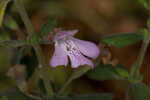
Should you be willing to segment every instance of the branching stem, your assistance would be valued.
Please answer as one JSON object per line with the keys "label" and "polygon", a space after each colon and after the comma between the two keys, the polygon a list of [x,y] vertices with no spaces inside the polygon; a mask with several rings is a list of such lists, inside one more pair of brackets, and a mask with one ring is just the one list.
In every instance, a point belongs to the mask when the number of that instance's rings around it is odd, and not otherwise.
{"label": "branching stem", "polygon": [[[44,81],[44,84],[47,91],[47,95],[50,97],[51,96],[53,96],[53,91],[49,81],[50,80],[48,74],[47,70],[48,66],[45,62],[44,57],[42,53],[42,51],[39,45],[38,46],[38,41],[35,41],[37,42],[31,45],[33,46],[36,53],[37,58],[38,56],[39,63],[42,67],[41,70],[41,74]],[[24,7],[22,3],[21,4],[21,0],[14,0],[15,5],[17,8],[20,15],[22,19],[29,34],[29,37],[34,35],[35,33],[33,27],[31,23]]]}

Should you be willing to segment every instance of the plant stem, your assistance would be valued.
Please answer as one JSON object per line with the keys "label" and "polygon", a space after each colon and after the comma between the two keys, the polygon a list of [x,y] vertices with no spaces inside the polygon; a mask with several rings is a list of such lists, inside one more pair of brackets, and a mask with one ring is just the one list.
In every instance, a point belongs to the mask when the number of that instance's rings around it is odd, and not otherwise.
{"label": "plant stem", "polygon": [[139,54],[139,55],[137,59],[133,65],[131,67],[130,74],[130,78],[138,81],[139,80],[140,81],[142,77],[140,76],[140,72],[144,58],[144,57],[146,53],[146,51],[148,47],[150,40],[150,32],[149,34],[150,30],[149,27],[146,31],[146,33],[144,30],[143,35],[144,38],[142,44]]}
{"label": "plant stem", "polygon": [[[46,87],[48,97],[53,96],[53,91],[49,81],[50,80],[49,77],[47,69],[48,69],[48,66],[45,62],[44,57],[42,53],[42,51],[39,45],[38,46],[38,42],[35,43],[31,45],[33,45],[33,46],[39,61],[39,64],[42,65],[41,72],[42,77],[44,81],[45,89]],[[27,29],[27,30],[31,37],[33,34],[35,34],[33,27],[31,23],[24,7],[21,2],[21,0],[14,0],[15,4],[22,19]]]}
{"label": "plant stem", "polygon": [[[12,47],[13,48],[24,46],[30,46],[32,45],[27,42],[28,41],[22,40],[3,40],[1,41],[0,42],[0,46]],[[52,42],[47,40],[41,40],[37,43],[42,44],[52,44]]]}
{"label": "plant stem", "polygon": [[58,92],[59,95],[61,95],[65,90],[72,81],[74,79],[70,78],[69,77],[69,81],[68,79],[67,81],[64,85]]}
{"label": "plant stem", "polygon": [[0,46],[13,47],[15,48],[21,46],[28,45],[28,43],[26,41],[22,40],[2,40],[4,41],[0,41]]}
{"label": "plant stem", "polygon": [[128,86],[125,96],[125,100],[133,100],[132,89],[132,82],[131,84],[129,81]]}
{"label": "plant stem", "polygon": [[27,14],[23,4],[22,4],[21,0],[14,0],[15,2],[15,6],[16,6],[19,13],[22,19],[27,30],[30,35],[33,35],[34,34],[34,30],[32,25]]}
{"label": "plant stem", "polygon": [[[134,65],[130,67],[133,67],[131,69],[131,73],[130,74],[132,79],[138,81],[142,80],[141,79],[140,72],[144,58],[144,57],[146,53],[146,51],[148,47],[150,40],[150,34],[148,33],[147,32],[147,37],[144,37],[144,38],[140,51],[139,55],[135,63],[136,64],[132,64]],[[126,92],[125,100],[130,100],[134,98],[134,96],[133,98],[131,94],[132,86],[133,85],[135,85],[131,82],[129,82],[128,86],[128,90]]]}
{"label": "plant stem", "polygon": [[50,84],[50,79],[48,70],[48,66],[45,62],[42,52],[42,51],[39,45],[37,44],[33,46],[35,49],[35,51],[37,55],[39,62],[42,66],[41,70],[41,74],[45,85],[46,91],[47,89],[48,96],[52,96],[53,94],[52,88]]}
{"label": "plant stem", "polygon": [[149,39],[147,42],[143,41],[140,51],[140,53],[137,59],[137,62],[135,71],[134,75],[137,77],[141,76],[140,75],[140,69],[141,69],[144,58],[146,51],[149,43]]}

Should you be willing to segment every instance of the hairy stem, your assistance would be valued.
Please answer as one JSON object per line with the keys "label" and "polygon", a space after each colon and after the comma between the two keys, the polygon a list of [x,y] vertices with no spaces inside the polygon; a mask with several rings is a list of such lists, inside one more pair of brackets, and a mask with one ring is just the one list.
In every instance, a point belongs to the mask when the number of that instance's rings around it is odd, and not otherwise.
{"label": "hairy stem", "polygon": [[[38,42],[35,43],[31,45],[33,45],[33,46],[39,61],[40,65],[42,66],[41,71],[42,79],[43,77],[45,87],[47,91],[47,95],[50,96],[54,95],[53,94],[53,91],[49,81],[50,80],[48,74],[47,70],[48,66],[45,62],[42,52],[42,51],[39,45],[38,46]],[[21,0],[14,0],[15,4],[22,19],[24,23],[26,28],[27,28],[27,30],[31,37],[34,33],[35,35],[33,27],[31,23],[24,7],[21,2]]]}
{"label": "hairy stem", "polygon": [[144,40],[141,48],[140,53],[137,59],[137,62],[135,71],[134,75],[137,77],[141,76],[140,75],[140,71],[144,58],[146,51],[149,43],[149,39],[147,42],[144,42]]}

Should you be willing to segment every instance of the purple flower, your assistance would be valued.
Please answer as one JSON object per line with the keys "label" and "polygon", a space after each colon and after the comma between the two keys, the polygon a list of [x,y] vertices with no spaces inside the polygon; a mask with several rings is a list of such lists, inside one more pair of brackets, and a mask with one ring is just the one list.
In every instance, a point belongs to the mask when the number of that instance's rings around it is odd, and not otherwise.
{"label": "purple flower", "polygon": [[81,65],[85,65],[86,64],[92,67],[93,68],[94,66],[92,62],[92,61],[85,57],[86,56],[90,58],[96,58],[99,54],[100,53],[99,49],[94,43],[82,40],[77,39],[72,36],[74,35],[79,31],[77,30],[70,30],[72,31],[68,30],[70,31],[60,31],[54,36],[53,40],[55,44],[55,50],[50,62],[50,64],[52,67],[56,67],[57,66],[62,65],[66,66],[68,63],[68,56],[70,59],[72,68],[76,68]]}

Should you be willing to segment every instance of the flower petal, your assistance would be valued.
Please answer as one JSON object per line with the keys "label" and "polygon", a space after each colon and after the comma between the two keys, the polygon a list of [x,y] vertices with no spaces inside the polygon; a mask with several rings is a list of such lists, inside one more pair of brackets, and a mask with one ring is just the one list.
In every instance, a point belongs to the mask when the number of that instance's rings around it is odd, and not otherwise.
{"label": "flower petal", "polygon": [[50,62],[51,67],[55,67],[61,65],[62,65],[66,66],[68,62],[68,58],[66,52],[64,51],[63,44],[60,45],[56,45],[55,43],[55,50]]}
{"label": "flower petal", "polygon": [[73,38],[72,39],[75,44],[79,49],[81,52],[82,53],[86,56],[93,58],[96,58],[99,54],[100,53],[99,49],[94,43],[86,41]]}
{"label": "flower petal", "polygon": [[55,36],[54,38],[54,42],[55,41],[66,38],[66,37],[75,35],[78,31],[77,29],[75,30],[63,31],[58,32]]}
{"label": "flower petal", "polygon": [[71,61],[72,68],[76,68],[81,65],[85,65],[86,64],[92,67],[93,69],[94,66],[92,62],[88,59],[83,56],[80,51],[76,46],[72,40],[66,40],[65,44],[66,48],[66,50],[65,50]]}
{"label": "flower petal", "polygon": [[72,68],[76,68],[82,65],[86,65],[86,64],[92,67],[91,68],[95,67],[94,66],[92,62],[91,61],[80,54],[80,55],[69,54],[69,57],[71,61],[71,64]]}

